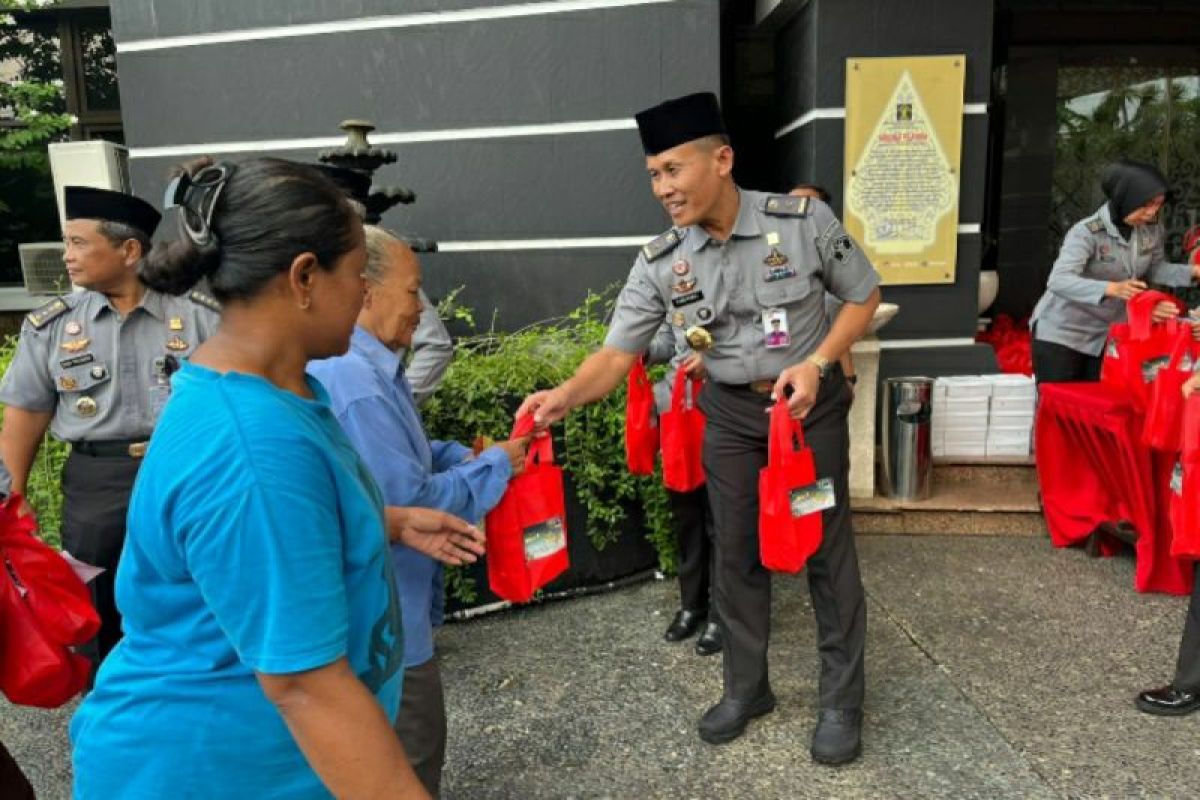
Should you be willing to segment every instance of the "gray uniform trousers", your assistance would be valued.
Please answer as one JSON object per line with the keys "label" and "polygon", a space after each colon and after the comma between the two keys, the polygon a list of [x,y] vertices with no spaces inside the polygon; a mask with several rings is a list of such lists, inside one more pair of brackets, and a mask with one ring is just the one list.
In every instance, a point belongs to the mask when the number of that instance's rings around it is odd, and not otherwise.
{"label": "gray uniform trousers", "polygon": [[[770,398],[746,388],[710,382],[698,401],[707,418],[704,459],[716,530],[715,598],[724,631],[724,697],[747,702],[769,689],[767,653],[770,628],[771,575],[760,563],[758,540],[758,477],[767,460]],[[821,709],[857,709],[863,705],[866,606],[856,553],[848,499],[849,439],[847,415],[853,393],[836,366],[820,385],[817,401],[804,423],[805,439],[814,454],[817,476],[833,479],[838,504],[824,513],[824,542],[805,565],[816,619],[820,661],[819,700]]]}
{"label": "gray uniform trousers", "polygon": [[1200,575],[1194,582],[1194,584],[1179,650],[1175,677],[1172,684],[1175,688],[1191,692],[1200,692]]}

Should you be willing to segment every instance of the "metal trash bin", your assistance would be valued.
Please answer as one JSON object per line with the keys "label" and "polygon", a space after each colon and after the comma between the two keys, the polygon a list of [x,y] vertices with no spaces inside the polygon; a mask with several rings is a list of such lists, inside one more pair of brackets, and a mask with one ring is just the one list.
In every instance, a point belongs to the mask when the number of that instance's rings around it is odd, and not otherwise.
{"label": "metal trash bin", "polygon": [[882,432],[883,456],[883,488],[888,497],[905,500],[918,500],[930,497],[932,472],[931,422],[933,379],[925,377],[893,377],[884,380]]}

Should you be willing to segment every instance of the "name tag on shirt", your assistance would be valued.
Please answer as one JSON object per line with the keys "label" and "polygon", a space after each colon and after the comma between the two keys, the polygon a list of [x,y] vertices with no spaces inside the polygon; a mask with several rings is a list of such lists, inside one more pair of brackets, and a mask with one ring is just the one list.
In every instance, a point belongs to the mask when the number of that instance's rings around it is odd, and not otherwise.
{"label": "name tag on shirt", "polygon": [[701,301],[704,298],[703,291],[697,290],[671,299],[672,305],[677,308]]}

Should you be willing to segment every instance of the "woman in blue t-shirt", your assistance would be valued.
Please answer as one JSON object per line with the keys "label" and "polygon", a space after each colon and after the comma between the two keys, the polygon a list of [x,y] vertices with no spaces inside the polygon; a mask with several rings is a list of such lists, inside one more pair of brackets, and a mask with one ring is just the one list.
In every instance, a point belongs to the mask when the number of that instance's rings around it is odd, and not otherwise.
{"label": "woman in blue t-shirt", "polygon": [[[178,294],[205,277],[223,306],[221,327],[172,378],[173,396],[162,415],[134,489],[116,592],[126,637],[108,659],[71,725],[76,798],[305,798],[327,796],[426,797],[391,727],[401,694],[402,632],[387,540],[402,541],[451,564],[472,560],[482,551],[480,532],[440,511],[383,508],[378,489],[332,415],[324,388],[304,375],[308,360],[345,353],[363,297],[363,226],[336,186],[313,168],[275,159],[257,159],[236,164],[200,163],[167,191],[179,210],[182,240],[154,248],[140,268],[146,284]],[[167,327],[181,339],[193,334],[171,319]]]}

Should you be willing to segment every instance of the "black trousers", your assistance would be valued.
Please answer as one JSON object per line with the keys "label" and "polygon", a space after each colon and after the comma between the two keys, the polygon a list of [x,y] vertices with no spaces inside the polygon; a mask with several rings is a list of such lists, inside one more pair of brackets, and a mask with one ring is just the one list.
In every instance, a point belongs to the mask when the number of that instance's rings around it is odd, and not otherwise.
{"label": "black trousers", "polygon": [[1180,645],[1175,676],[1172,685],[1179,689],[1194,692],[1200,692],[1200,576],[1194,584]]}
{"label": "black trousers", "polygon": [[711,581],[714,554],[713,537],[713,521],[706,488],[702,487],[694,491],[685,493],[667,490],[672,514],[672,522],[678,546],[678,571],[682,609],[696,611],[710,611]]}
{"label": "black trousers", "polygon": [[1089,355],[1060,344],[1037,339],[1036,332],[1032,342],[1032,351],[1033,367],[1037,383],[1082,382],[1094,382],[1100,379],[1102,357]]}
{"label": "black trousers", "polygon": [[[736,700],[751,700],[769,688],[767,659],[770,628],[771,574],[761,565],[758,542],[758,474],[766,462],[770,399],[751,390],[711,382],[698,401],[707,418],[704,457],[716,534],[715,598],[724,634],[724,696]],[[822,709],[859,709],[863,703],[866,606],[854,541],[849,504],[849,438],[847,416],[852,397],[851,388],[837,369],[822,382],[817,401],[804,424],[805,437],[814,454],[817,475],[833,479],[837,506],[824,512],[824,539],[819,549],[808,561],[806,569],[816,620],[820,663],[819,702]]]}
{"label": "black trousers", "polygon": [[94,639],[80,648],[80,653],[93,661],[93,676],[103,660],[121,638],[121,618],[115,602],[115,578],[126,530],[126,519],[131,492],[141,461],[127,457],[100,457],[84,455],[73,451],[66,462],[62,479],[64,498],[62,533],[63,547],[79,560],[107,570],[89,583],[93,602],[100,616],[102,628]]}
{"label": "black trousers", "polygon": [[426,791],[434,798],[439,798],[441,777],[445,759],[447,724],[439,657],[435,656],[423,664],[405,668],[401,704],[394,728],[404,748],[406,756]]}

